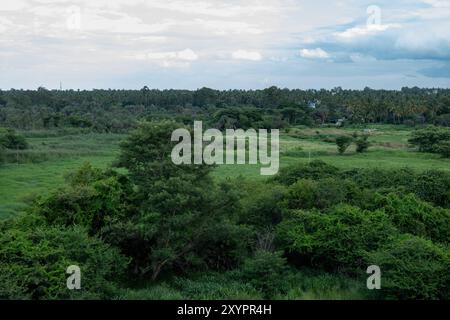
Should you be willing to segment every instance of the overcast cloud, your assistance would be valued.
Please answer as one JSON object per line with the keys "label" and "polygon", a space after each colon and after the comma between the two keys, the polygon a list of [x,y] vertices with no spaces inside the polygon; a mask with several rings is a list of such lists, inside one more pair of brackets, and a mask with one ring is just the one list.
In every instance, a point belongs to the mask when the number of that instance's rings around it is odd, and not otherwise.
{"label": "overcast cloud", "polygon": [[205,86],[219,89],[238,88],[261,88],[273,85],[294,88],[329,88],[337,86],[348,88],[399,88],[405,86],[450,87],[450,0],[382,1],[373,2],[357,0],[338,1],[252,0],[241,1],[233,0],[144,0],[0,0],[0,88],[58,88],[61,81],[64,88],[140,88],[146,85],[153,88],[182,88],[193,89]]}

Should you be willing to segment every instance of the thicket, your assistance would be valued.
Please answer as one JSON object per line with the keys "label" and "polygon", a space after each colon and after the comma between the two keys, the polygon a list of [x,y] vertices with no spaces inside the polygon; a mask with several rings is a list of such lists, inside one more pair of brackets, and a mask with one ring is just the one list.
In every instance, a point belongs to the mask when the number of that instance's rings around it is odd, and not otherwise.
{"label": "thicket", "polygon": [[[447,299],[450,278],[449,269],[450,175],[444,172],[434,171],[419,173],[406,169],[396,170],[379,170],[366,169],[342,170],[320,161],[283,168],[275,178],[268,182],[229,181],[217,184],[210,176],[211,167],[200,165],[175,166],[170,159],[170,134],[181,125],[171,121],[144,122],[123,142],[115,169],[99,170],[88,164],[68,176],[66,186],[37,199],[21,217],[0,222],[0,298],[49,299],[93,299],[238,298],[320,298]],[[380,265],[382,272],[382,290],[370,293],[365,287],[366,269],[371,264]],[[67,291],[65,270],[70,265],[80,265],[82,272],[82,290]]]}

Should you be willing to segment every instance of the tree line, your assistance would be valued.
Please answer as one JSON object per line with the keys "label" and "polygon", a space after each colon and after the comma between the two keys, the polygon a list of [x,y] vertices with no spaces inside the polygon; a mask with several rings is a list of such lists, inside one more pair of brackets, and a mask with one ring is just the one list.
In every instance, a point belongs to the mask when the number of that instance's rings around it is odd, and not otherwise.
{"label": "tree line", "polygon": [[14,90],[0,91],[0,125],[20,129],[49,129],[65,127],[87,128],[100,132],[124,132],[136,127],[138,121],[144,119],[171,118],[184,123],[197,119],[210,120],[215,127],[260,126],[281,128],[291,125],[315,125],[345,121],[358,124],[371,123],[380,123],[413,125],[426,123],[446,126],[450,126],[450,89],[404,88],[397,90],[375,90],[368,88],[361,90],[345,90],[339,87],[331,90],[316,90],[284,89],[272,87],[261,90],[228,90],[222,91],[206,88],[195,90],[161,90],[145,87],[140,90],[49,90],[41,87],[36,90]]}

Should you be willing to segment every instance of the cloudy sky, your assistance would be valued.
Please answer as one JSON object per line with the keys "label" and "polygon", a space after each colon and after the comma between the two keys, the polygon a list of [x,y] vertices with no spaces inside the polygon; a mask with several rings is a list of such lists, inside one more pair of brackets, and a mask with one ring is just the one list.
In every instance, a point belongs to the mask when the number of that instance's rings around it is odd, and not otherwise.
{"label": "cloudy sky", "polygon": [[450,0],[380,0],[375,2],[362,0],[323,1],[317,0],[83,0],[0,0],[0,88],[58,88],[61,81],[64,88],[140,88],[145,85],[154,88],[179,88],[194,89],[205,86],[218,89],[241,88],[264,88],[272,85],[291,88],[362,88],[366,87],[395,89],[405,86],[438,87],[450,87]]}

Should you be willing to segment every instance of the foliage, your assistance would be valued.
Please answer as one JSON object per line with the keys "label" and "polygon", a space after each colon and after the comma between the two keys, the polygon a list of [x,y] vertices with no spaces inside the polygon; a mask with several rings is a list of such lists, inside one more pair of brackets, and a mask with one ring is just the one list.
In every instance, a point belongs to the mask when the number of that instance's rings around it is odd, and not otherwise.
{"label": "foliage", "polygon": [[[311,142],[323,148],[318,158],[325,158],[336,166],[318,160],[308,161],[302,152],[286,157],[291,166],[285,167],[273,179],[225,179],[227,175],[202,165],[174,165],[170,159],[172,130],[184,126],[168,119],[176,119],[188,126],[194,118],[210,121],[224,119],[222,129],[234,126],[277,125],[278,121],[296,126],[311,121],[321,123],[338,120],[345,112],[350,126],[351,122],[412,120],[418,128],[420,119],[379,114],[347,109],[343,92],[335,91],[341,102],[333,104],[334,98],[317,100],[315,110],[302,100],[292,101],[292,97],[304,93],[272,88],[259,92],[235,93],[235,108],[229,108],[230,94],[205,88],[199,90],[190,98],[190,91],[158,93],[172,99],[167,105],[193,100],[195,104],[165,109],[153,105],[155,91],[147,89],[136,95],[125,92],[98,92],[92,117],[86,114],[90,103],[81,101],[78,109],[52,99],[59,95],[43,90],[31,100],[51,102],[60,115],[48,113],[45,127],[61,126],[57,131],[35,131],[26,133],[32,147],[26,153],[48,151],[65,143],[71,157],[107,150],[108,158],[96,157],[94,163],[105,170],[86,164],[66,176],[66,184],[58,189],[62,181],[61,168],[72,169],[79,166],[85,157],[72,162],[52,161],[29,170],[44,170],[27,176],[46,181],[38,191],[43,194],[32,202],[33,194],[24,200],[29,207],[18,217],[0,223],[0,298],[47,299],[340,299],[370,298],[365,287],[366,269],[370,263],[382,266],[382,289],[375,298],[448,299],[448,277],[443,266],[448,266],[450,175],[444,171],[382,168],[366,168],[356,165],[361,158],[377,159],[389,153],[407,161],[414,159],[424,168],[427,163],[418,153],[388,149],[404,140],[408,131],[403,128],[395,139],[375,133],[371,142],[379,145],[393,141],[384,151],[375,150],[366,156],[338,157],[333,149],[334,137],[355,130],[332,127],[320,130],[292,128],[285,142],[295,146],[305,139],[305,151]],[[125,130],[138,126],[122,144],[115,170],[107,166],[118,150],[78,141],[94,139],[100,135],[80,134],[98,130]],[[115,99],[122,101],[120,108],[125,114],[137,112],[136,100],[143,104],[139,116],[154,120],[128,126],[122,118],[108,129],[102,122],[102,108],[115,115],[121,114],[116,107],[105,105]],[[65,288],[65,269],[70,263],[82,266],[82,291],[71,292]],[[16,172],[29,168],[21,165],[11,165],[1,169],[1,178],[17,174],[18,182],[26,179]],[[8,92],[0,110],[0,121],[9,120],[4,114],[14,104]],[[229,167],[235,175],[246,174],[247,166]],[[0,189],[3,199],[14,193],[4,183]],[[88,99],[90,93],[73,93],[70,99]],[[427,122],[435,121],[439,113],[425,113]],[[122,136],[108,134],[109,145]],[[403,95],[417,97],[421,93],[405,90]],[[327,93],[309,93],[305,100]],[[29,121],[38,127],[40,115]],[[366,90],[367,97],[376,97],[377,93]],[[48,180],[53,173],[61,180]],[[444,167],[446,159],[438,159],[439,163]],[[79,125],[85,128],[65,128]],[[35,139],[44,135],[47,140]],[[23,93],[16,93],[19,100]]]}
{"label": "foliage", "polygon": [[446,141],[443,141],[434,147],[434,152],[435,152],[446,158],[450,158],[450,140]]}
{"label": "foliage", "polygon": [[338,270],[352,274],[358,273],[358,268],[364,267],[364,257],[368,252],[375,250],[388,241],[389,237],[395,234],[396,230],[385,213],[381,210],[373,211],[366,211],[347,205],[339,205],[325,212],[313,211],[291,211],[277,227],[277,243],[286,251],[291,262],[297,265],[306,265],[323,268],[327,270]]}
{"label": "foliage", "polygon": [[135,128],[138,122],[148,118],[157,119],[178,117],[191,122],[193,118],[200,119],[214,119],[214,123],[224,128],[242,123],[242,126],[251,126],[264,125],[264,128],[282,128],[285,124],[296,125],[300,124],[307,125],[334,123],[344,118],[350,122],[359,124],[376,123],[401,124],[405,122],[419,124],[423,123],[447,125],[448,121],[450,92],[448,89],[404,88],[400,90],[374,90],[367,88],[363,90],[346,90],[339,88],[328,90],[317,90],[281,89],[274,86],[261,90],[233,90],[221,91],[208,88],[201,88],[195,91],[183,90],[158,90],[145,87],[140,90],[67,90],[63,91],[40,88],[36,90],[9,90],[0,92],[0,125],[18,129],[52,129],[66,127],[83,127],[96,132],[108,132],[123,133]]}
{"label": "foliage", "polygon": [[343,154],[351,144],[353,142],[353,138],[348,136],[340,136],[336,138],[336,144],[338,148],[338,152],[341,154]]}
{"label": "foliage", "polygon": [[[133,215],[119,221],[104,230],[104,236],[117,244],[132,257],[135,271],[143,274],[150,273],[154,281],[163,270],[177,269],[183,271],[191,267],[206,264],[220,268],[233,266],[239,259],[234,252],[245,251],[246,241],[240,241],[240,232],[246,233],[245,229],[229,225],[228,210],[232,210],[234,194],[223,186],[216,188],[207,174],[212,169],[205,165],[174,165],[169,156],[173,145],[170,140],[171,134],[180,125],[169,121],[161,122],[144,122],[122,145],[122,150],[118,163],[130,172],[131,181],[137,186],[138,211]],[[209,244],[216,243],[219,248],[205,247],[209,240]],[[141,246],[136,252],[135,243]],[[235,240],[229,241],[232,234]],[[204,256],[210,252],[209,258]],[[223,249],[219,254],[218,248]],[[222,232],[218,233],[220,227]]]}
{"label": "foliage", "polygon": [[382,290],[381,294],[387,298],[406,299],[449,299],[449,294],[448,287],[450,280],[448,269],[450,265],[450,258],[448,248],[435,245],[431,241],[409,235],[402,235],[391,241],[381,248],[374,252],[369,253],[367,257],[367,263],[380,266],[382,273]]}
{"label": "foliage", "polygon": [[[116,289],[116,284],[125,271],[127,259],[120,255],[117,249],[109,247],[96,238],[89,237],[84,228],[67,228],[36,226],[32,229],[22,229],[20,224],[3,231],[0,236],[0,299],[99,299],[111,297]],[[68,290],[66,286],[66,268],[72,265],[78,265],[81,270],[81,290]]]}
{"label": "foliage", "polygon": [[93,168],[88,162],[77,171],[68,177],[69,186],[58,190],[50,194],[48,197],[37,200],[32,210],[35,213],[44,217],[49,224],[53,225],[72,226],[76,225],[88,228],[90,234],[97,234],[103,226],[113,219],[121,216],[125,216],[131,205],[128,199],[134,194],[127,178],[112,171],[104,172]]}
{"label": "foliage", "polygon": [[362,153],[366,151],[370,146],[371,145],[369,141],[368,140],[368,136],[366,135],[364,135],[357,138],[356,138],[355,142],[356,146],[356,152],[358,153]]}
{"label": "foliage", "polygon": [[[410,144],[419,148],[419,151],[426,152],[436,152],[441,149],[440,145],[443,143],[447,144],[448,141],[450,141],[450,129],[439,127],[429,126],[423,129],[415,130],[412,134],[410,139],[408,140]],[[446,153],[444,150],[444,154]]]}
{"label": "foliage", "polygon": [[271,252],[259,250],[255,253],[253,257],[247,259],[242,266],[242,278],[247,281],[254,287],[260,290],[265,298],[270,298],[277,293],[285,291],[287,286],[286,279],[287,271],[286,260],[282,257],[280,252]]}
{"label": "foliage", "polygon": [[389,195],[378,199],[378,205],[384,209],[395,226],[403,233],[408,233],[430,239],[437,242],[447,243],[450,238],[450,231],[448,227],[450,224],[450,210],[435,207],[425,202],[418,199],[413,193],[405,196],[398,196],[394,194]]}
{"label": "foliage", "polygon": [[291,209],[310,209],[314,208],[323,209],[342,202],[346,201],[346,189],[343,182],[332,178],[325,178],[327,179],[313,180],[300,180],[289,187],[287,198],[287,206]]}
{"label": "foliage", "polygon": [[1,128],[0,126],[0,148],[2,147],[8,149],[19,150],[23,150],[28,148],[28,144],[26,140],[23,136],[19,135],[13,129],[9,129]]}
{"label": "foliage", "polygon": [[281,221],[282,211],[282,202],[286,193],[285,187],[281,185],[269,183],[246,183],[240,181],[238,186],[241,194],[240,202],[242,206],[241,210],[236,210],[239,214],[238,221],[246,225],[254,227],[259,230],[264,230],[275,225]]}
{"label": "foliage", "polygon": [[285,185],[290,185],[300,179],[319,179],[323,178],[336,176],[340,170],[334,166],[319,160],[315,160],[308,163],[301,163],[290,166],[285,168],[281,168],[280,172],[274,177],[274,180]]}

